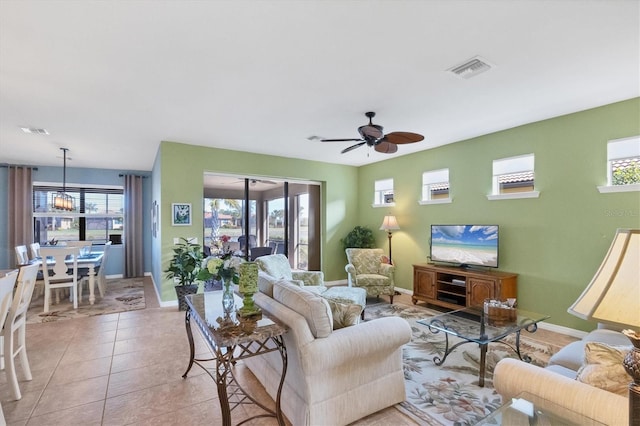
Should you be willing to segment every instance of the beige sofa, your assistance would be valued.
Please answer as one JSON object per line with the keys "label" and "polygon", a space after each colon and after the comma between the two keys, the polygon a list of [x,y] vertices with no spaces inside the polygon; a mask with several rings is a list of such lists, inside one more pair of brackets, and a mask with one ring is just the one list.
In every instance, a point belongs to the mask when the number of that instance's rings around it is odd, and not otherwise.
{"label": "beige sofa", "polygon": [[[402,346],[410,341],[411,331],[409,324],[399,317],[382,318],[334,330],[332,313],[327,300],[287,280],[270,280],[261,275],[259,279],[260,292],[255,295],[255,301],[262,309],[282,322],[289,330],[284,336],[288,359],[288,366],[281,401],[283,412],[293,425],[344,425],[404,400],[405,392],[402,362]],[[282,364],[279,353],[274,352],[244,360],[246,364],[274,399],[280,379]]]}
{"label": "beige sofa", "polygon": [[630,345],[628,338],[618,331],[602,329],[597,329],[586,335],[582,340],[574,342],[566,346],[553,356],[546,368],[540,368],[512,358],[503,359],[496,366],[494,373],[494,386],[496,390],[505,400],[513,398],[523,392],[554,403],[559,406],[593,419],[607,425],[627,425],[629,420],[629,402],[627,398],[576,380],[577,373],[584,361],[585,345],[589,342],[599,342],[611,345]]}

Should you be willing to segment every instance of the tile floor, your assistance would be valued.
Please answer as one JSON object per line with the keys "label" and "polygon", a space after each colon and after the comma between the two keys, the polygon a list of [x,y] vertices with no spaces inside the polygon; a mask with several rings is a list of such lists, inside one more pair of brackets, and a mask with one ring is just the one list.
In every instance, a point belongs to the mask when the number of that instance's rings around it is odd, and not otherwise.
{"label": "tile floor", "polygon": [[[17,370],[23,399],[11,401],[5,373],[0,373],[0,399],[8,425],[175,425],[221,425],[221,416],[214,381],[198,367],[194,366],[186,380],[181,378],[189,357],[188,344],[184,327],[184,315],[175,308],[159,308],[150,281],[145,280],[147,309],[142,310],[27,326],[27,343],[33,381],[23,381],[20,366]],[[357,425],[416,425],[412,421],[392,407],[359,421]],[[239,372],[250,391],[255,392],[261,400],[271,401],[262,387],[247,369]],[[233,424],[257,412],[249,407],[240,407],[232,412]],[[197,352],[203,357],[208,351],[198,332],[194,330]],[[275,419],[264,418],[249,423],[253,425],[276,425]]]}
{"label": "tile floor", "polygon": [[[30,324],[27,328],[28,352],[34,380],[20,382],[23,398],[19,401],[11,401],[5,374],[0,372],[0,398],[8,425],[175,425],[221,425],[221,416],[214,381],[195,365],[186,380],[181,378],[188,361],[188,346],[184,325],[184,315],[175,308],[159,308],[149,278],[145,282],[147,309],[44,324]],[[355,423],[357,425],[416,425],[411,419],[390,407]],[[258,394],[261,400],[270,401],[265,391],[249,371],[244,369],[241,373],[248,389]],[[240,407],[232,412],[234,424],[256,412],[244,407]],[[198,332],[194,330],[197,353],[204,355],[208,351]],[[264,418],[249,423],[253,425],[276,425],[275,419]],[[396,296],[398,302],[410,304],[410,295]]]}

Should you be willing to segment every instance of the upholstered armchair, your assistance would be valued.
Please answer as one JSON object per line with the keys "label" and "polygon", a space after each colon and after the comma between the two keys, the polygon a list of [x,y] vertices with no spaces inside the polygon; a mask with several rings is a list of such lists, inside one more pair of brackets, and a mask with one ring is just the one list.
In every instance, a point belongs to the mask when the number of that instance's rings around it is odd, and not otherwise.
{"label": "upholstered armchair", "polygon": [[275,279],[282,279],[293,280],[304,286],[324,286],[324,275],[322,271],[304,271],[292,270],[287,257],[282,254],[274,254],[256,258],[255,261],[258,265],[259,269]]}
{"label": "upholstered armchair", "polygon": [[394,285],[394,266],[383,262],[384,253],[382,249],[373,249],[347,248],[346,251],[348,262],[345,269],[348,274],[349,286],[361,287],[367,290],[367,296],[372,296],[389,295],[391,304],[392,303],[395,292]]}

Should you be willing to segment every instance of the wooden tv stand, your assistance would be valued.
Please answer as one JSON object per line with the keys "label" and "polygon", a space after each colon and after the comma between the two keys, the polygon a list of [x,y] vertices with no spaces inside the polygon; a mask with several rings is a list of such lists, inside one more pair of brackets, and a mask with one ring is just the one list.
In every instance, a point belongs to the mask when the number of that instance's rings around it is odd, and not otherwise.
{"label": "wooden tv stand", "polygon": [[517,298],[517,274],[490,270],[482,270],[438,265],[426,264],[414,264],[413,287],[412,303],[416,304],[418,300],[451,309],[460,309],[464,307],[482,305],[485,299],[498,299]]}

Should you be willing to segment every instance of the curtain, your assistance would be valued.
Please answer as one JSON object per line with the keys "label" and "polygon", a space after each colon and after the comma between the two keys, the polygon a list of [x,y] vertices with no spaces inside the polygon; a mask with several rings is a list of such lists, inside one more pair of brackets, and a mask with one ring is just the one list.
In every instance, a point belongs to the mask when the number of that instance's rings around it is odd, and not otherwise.
{"label": "curtain", "polygon": [[8,210],[7,214],[8,222],[8,243],[10,250],[10,265],[16,265],[17,261],[14,247],[18,245],[28,245],[33,242],[33,207],[32,184],[32,167],[16,166],[8,165]]}
{"label": "curtain", "polygon": [[124,211],[124,219],[125,223],[124,230],[125,278],[144,276],[143,235],[143,204],[142,200],[143,188],[142,182],[144,177],[133,175],[124,175],[125,180],[124,191],[125,204]]}

